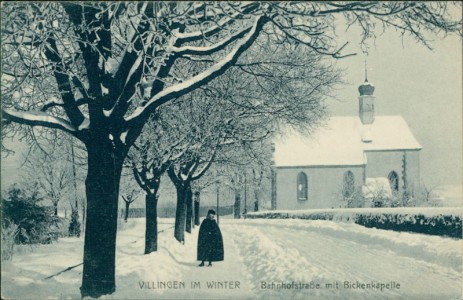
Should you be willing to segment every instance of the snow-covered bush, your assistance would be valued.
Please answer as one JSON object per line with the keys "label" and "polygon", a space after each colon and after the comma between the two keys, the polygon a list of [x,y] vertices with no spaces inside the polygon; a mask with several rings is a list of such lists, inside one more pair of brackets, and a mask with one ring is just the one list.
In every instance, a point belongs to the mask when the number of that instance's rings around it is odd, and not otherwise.
{"label": "snow-covered bush", "polygon": [[392,199],[392,192],[388,178],[379,177],[377,178],[366,178],[365,183],[362,187],[362,193],[365,200],[370,203],[372,207],[386,207],[388,202]]}
{"label": "snow-covered bush", "polygon": [[374,228],[398,231],[405,231],[434,235],[447,236],[457,238],[462,238],[462,218],[459,216],[445,215],[429,216],[425,216],[422,214],[410,214],[412,215],[404,214],[385,214],[381,215],[358,215],[355,221],[358,224],[370,228],[374,227]]}
{"label": "snow-covered bush", "polygon": [[9,220],[7,219],[2,224],[2,232],[1,237],[2,235],[1,244],[1,260],[4,261],[11,261],[14,253],[15,240],[18,234],[19,230],[18,231],[18,226]]}
{"label": "snow-covered bush", "polygon": [[363,207],[364,203],[364,200],[361,186],[357,186],[348,190],[344,185],[333,192],[330,200],[334,203],[333,208],[356,208]]}
{"label": "snow-covered bush", "polygon": [[402,207],[403,205],[403,201],[402,197],[399,192],[395,191],[392,193],[392,197],[387,201],[385,206],[388,207]]}
{"label": "snow-covered bush", "polygon": [[21,188],[17,185],[13,185],[6,193],[6,198],[2,197],[2,208],[3,212],[2,229],[8,227],[12,222],[18,226],[18,232],[14,243],[21,244],[46,244],[58,239],[63,233],[64,223],[62,219],[54,215],[54,208],[40,205],[40,197],[33,184],[31,190],[27,191],[26,189]]}
{"label": "snow-covered bush", "polygon": [[69,236],[72,236],[79,237],[81,232],[80,223],[77,209],[72,209],[71,218],[71,220],[68,228],[68,232]]}
{"label": "snow-covered bush", "polygon": [[448,236],[455,238],[462,238],[462,212],[451,208],[408,208],[370,208],[348,209],[321,209],[294,211],[271,211],[247,214],[247,218],[286,219],[326,220],[338,222],[352,222],[367,227],[374,227],[379,229],[414,232],[432,235]]}

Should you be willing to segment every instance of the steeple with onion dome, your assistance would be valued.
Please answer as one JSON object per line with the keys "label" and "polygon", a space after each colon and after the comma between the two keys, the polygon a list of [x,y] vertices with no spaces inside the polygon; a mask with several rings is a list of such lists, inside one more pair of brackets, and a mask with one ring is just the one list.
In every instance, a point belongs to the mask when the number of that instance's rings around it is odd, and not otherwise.
{"label": "steeple with onion dome", "polygon": [[373,95],[375,88],[369,81],[368,83],[366,60],[365,63],[365,81],[358,89],[360,94],[359,99],[359,117],[363,125],[361,137],[363,143],[371,143],[373,140],[372,132],[371,131],[371,127],[375,119],[374,105],[375,97]]}
{"label": "steeple with onion dome", "polygon": [[373,94],[375,89],[374,85],[368,82],[366,62],[365,63],[365,82],[361,85],[360,85],[358,89],[360,94],[359,99],[359,115],[360,119],[364,125],[371,124],[373,123],[375,118],[374,109],[374,103],[375,97]]}

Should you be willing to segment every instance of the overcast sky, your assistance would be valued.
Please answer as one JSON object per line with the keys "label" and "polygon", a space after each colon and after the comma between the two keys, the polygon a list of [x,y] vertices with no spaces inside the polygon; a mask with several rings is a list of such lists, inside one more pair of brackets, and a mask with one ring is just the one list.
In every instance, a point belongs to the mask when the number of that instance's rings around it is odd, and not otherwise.
{"label": "overcast sky", "polygon": [[327,101],[332,115],[358,115],[358,87],[364,80],[364,61],[367,60],[368,80],[375,85],[375,110],[377,115],[402,115],[409,125],[417,140],[423,147],[421,154],[421,173],[424,183],[428,186],[451,184],[462,184],[463,151],[462,146],[462,42],[460,38],[452,37],[442,40],[436,38],[432,43],[433,51],[409,38],[402,40],[398,33],[390,31],[377,38],[375,44],[371,43],[368,55],[362,53],[355,42],[356,37],[353,33],[343,34],[342,39],[351,40],[350,47],[351,52],[358,52],[356,56],[342,59],[337,62],[338,66],[345,69],[345,79],[348,83],[335,92],[340,101]]}

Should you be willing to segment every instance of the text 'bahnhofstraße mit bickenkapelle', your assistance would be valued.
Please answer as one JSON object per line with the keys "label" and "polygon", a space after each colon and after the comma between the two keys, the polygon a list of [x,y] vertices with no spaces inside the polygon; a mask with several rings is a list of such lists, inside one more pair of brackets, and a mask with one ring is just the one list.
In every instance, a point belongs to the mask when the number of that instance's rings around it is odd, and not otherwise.
{"label": "text 'bahnhofstra\u00dfe mit bickenkapelle'", "polygon": [[393,281],[387,283],[375,281],[366,282],[352,281],[338,281],[327,283],[321,283],[312,281],[310,282],[266,282],[262,281],[260,285],[261,289],[338,289],[342,288],[356,290],[354,289],[371,290],[376,290],[380,291],[387,290],[396,290],[400,289],[400,283]]}

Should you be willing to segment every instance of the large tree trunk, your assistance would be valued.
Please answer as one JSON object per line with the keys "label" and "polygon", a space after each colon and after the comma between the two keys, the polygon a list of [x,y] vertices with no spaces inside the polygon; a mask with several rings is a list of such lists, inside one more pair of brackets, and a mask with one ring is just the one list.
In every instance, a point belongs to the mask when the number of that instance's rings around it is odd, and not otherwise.
{"label": "large tree trunk", "polygon": [[146,194],[145,200],[146,212],[146,219],[145,240],[145,254],[149,254],[149,253],[157,251],[157,207],[158,199],[157,188],[155,194]]}
{"label": "large tree trunk", "polygon": [[191,233],[192,229],[193,213],[193,202],[192,195],[191,186],[188,186],[188,187],[185,194],[186,200],[186,226],[185,228],[186,232]]}
{"label": "large tree trunk", "polygon": [[186,193],[185,182],[176,185],[177,195],[177,200],[176,217],[175,222],[174,237],[180,242],[184,242],[184,236],[186,221]]}
{"label": "large tree trunk", "polygon": [[116,155],[112,144],[107,135],[105,140],[103,135],[87,144],[88,158],[88,171],[86,181],[87,211],[86,212],[86,225],[83,266],[83,276],[81,290],[81,296],[99,297],[106,294],[112,294],[115,290],[115,263],[118,199],[119,188],[123,157],[123,154]]}

